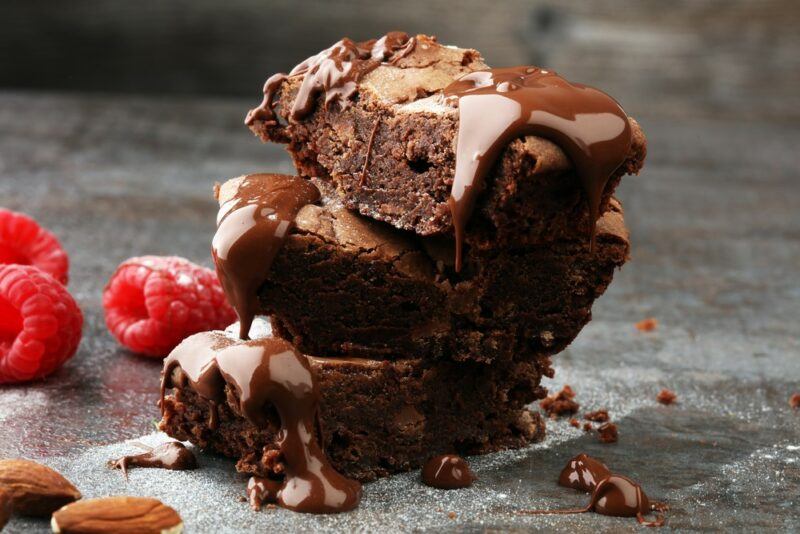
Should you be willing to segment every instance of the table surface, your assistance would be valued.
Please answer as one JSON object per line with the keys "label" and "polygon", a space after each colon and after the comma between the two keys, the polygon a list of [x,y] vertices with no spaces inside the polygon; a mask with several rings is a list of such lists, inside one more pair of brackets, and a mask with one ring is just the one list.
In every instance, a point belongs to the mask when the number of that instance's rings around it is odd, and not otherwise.
{"label": "table surface", "polygon": [[[641,176],[626,178],[619,191],[632,235],[633,257],[594,308],[594,320],[556,361],[557,376],[548,387],[572,384],[584,409],[608,408],[621,433],[618,444],[604,445],[563,421],[549,422],[547,440],[526,449],[470,459],[480,480],[470,489],[446,492],[426,488],[414,472],[366,485],[361,509],[337,516],[308,516],[277,509],[254,514],[239,500],[244,482],[228,460],[201,454],[199,472],[133,470],[128,482],[104,465],[109,458],[137,449],[129,440],[153,443],[166,438],[154,432],[160,363],[121,350],[104,327],[100,291],[118,263],[132,255],[177,254],[210,266],[209,244],[216,212],[211,192],[213,182],[252,171],[291,171],[290,161],[280,147],[261,146],[240,123],[250,102],[0,93],[0,205],[32,215],[58,235],[71,256],[70,288],[87,319],[79,352],[66,366],[43,382],[0,388],[0,457],[31,457],[60,469],[88,496],[122,494],[155,496],[179,510],[190,532],[234,532],[281,528],[293,530],[381,529],[603,531],[638,530],[635,521],[587,514],[572,516],[519,516],[513,510],[578,505],[586,498],[556,485],[557,473],[568,458],[581,451],[603,458],[612,469],[641,481],[650,497],[669,502],[668,526],[675,529],[799,530],[800,522],[800,411],[790,409],[787,398],[800,388],[800,188],[796,169],[800,128],[783,121],[637,116],[649,138],[649,158]],[[48,522],[13,519],[8,532],[46,532]],[[654,397],[663,386],[678,392],[678,405],[660,406]],[[650,315],[660,322],[655,333],[637,332],[633,323]]]}

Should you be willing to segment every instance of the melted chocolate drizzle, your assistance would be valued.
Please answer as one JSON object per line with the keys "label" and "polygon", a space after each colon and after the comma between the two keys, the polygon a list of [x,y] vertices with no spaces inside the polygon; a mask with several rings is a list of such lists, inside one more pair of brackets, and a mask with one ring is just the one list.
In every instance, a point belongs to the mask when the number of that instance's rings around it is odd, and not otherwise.
{"label": "melted chocolate drizzle", "polygon": [[585,508],[545,510],[523,510],[518,513],[529,515],[564,514],[576,514],[590,512],[619,517],[636,517],[640,524],[651,527],[658,527],[664,525],[664,516],[657,516],[655,520],[645,520],[645,515],[654,511],[663,512],[669,509],[665,503],[651,502],[639,484],[625,476],[611,473],[603,463],[585,454],[580,454],[569,461],[559,476],[559,484],[591,493],[590,501]]}
{"label": "melted chocolate drizzle", "polygon": [[127,479],[127,471],[129,467],[159,468],[171,470],[192,470],[197,468],[197,462],[194,453],[179,442],[169,442],[160,445],[142,454],[124,456],[116,460],[109,462],[110,467],[120,469]]}
{"label": "melted chocolate drizzle", "polygon": [[[267,405],[274,406],[280,418],[280,430],[277,434],[277,443],[285,465],[285,476],[274,498],[278,505],[298,512],[315,513],[335,513],[351,510],[359,504],[362,486],[356,481],[345,478],[331,466],[315,435],[315,420],[319,398],[319,392],[314,375],[307,358],[298,352],[286,341],[271,337],[247,341],[234,340],[220,332],[205,332],[188,337],[166,358],[161,387],[162,407],[166,388],[171,386],[173,371],[179,367],[193,389],[201,397],[219,403],[226,402],[225,386],[235,389],[239,400],[239,409],[245,418],[258,427],[268,427]],[[247,497],[270,499],[274,488],[264,481],[254,480]]]}
{"label": "melted chocolate drizzle", "polygon": [[444,88],[444,97],[456,100],[459,110],[459,123],[454,180],[449,201],[456,241],[456,271],[461,270],[465,227],[473,210],[477,196],[484,188],[485,178],[505,146],[514,139],[526,135],[534,135],[551,140],[562,148],[575,167],[589,204],[592,245],[602,194],[610,176],[625,160],[632,141],[631,128],[626,114],[615,100],[599,90],[580,84],[572,84],[551,71],[530,67],[522,66],[471,72]]}
{"label": "melted chocolate drizzle", "polygon": [[273,108],[275,96],[283,81],[289,77],[302,77],[302,82],[289,115],[290,120],[300,121],[314,111],[317,97],[324,93],[324,104],[327,108],[333,101],[343,108],[348,106],[351,98],[357,90],[359,81],[367,74],[382,64],[392,64],[409,54],[416,45],[416,38],[410,37],[405,33],[396,31],[388,33],[379,39],[360,42],[345,38],[319,53],[308,58],[293,68],[288,75],[278,73],[268,79],[264,87],[264,98],[259,106],[249,111],[244,124],[251,125],[257,120],[273,123],[277,121]]}
{"label": "melted chocolate drizzle", "polygon": [[570,460],[561,472],[559,479],[559,484],[563,486],[589,493],[593,491],[599,481],[611,475],[611,471],[602,462],[583,453],[581,453]]}
{"label": "melted chocolate drizzle", "polygon": [[422,479],[425,484],[429,486],[441,489],[457,489],[471,486],[476,479],[467,462],[461,457],[456,455],[448,454],[433,457],[427,461],[422,470]]}
{"label": "melted chocolate drizzle", "polygon": [[320,194],[314,185],[302,178],[282,175],[264,174],[255,174],[244,177],[239,184],[235,195],[221,205],[217,218],[218,228],[212,242],[212,253],[219,279],[229,301],[236,311],[240,322],[240,338],[247,339],[253,319],[259,310],[258,290],[267,278],[271,264],[293,226],[296,215],[303,206],[317,201]]}

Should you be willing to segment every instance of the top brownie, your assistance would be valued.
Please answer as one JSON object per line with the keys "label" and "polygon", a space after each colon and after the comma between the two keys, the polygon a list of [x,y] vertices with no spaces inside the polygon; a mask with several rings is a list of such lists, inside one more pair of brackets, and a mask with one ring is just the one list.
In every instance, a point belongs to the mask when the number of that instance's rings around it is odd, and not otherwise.
{"label": "top brownie", "polygon": [[[413,48],[395,61],[383,63],[364,75],[356,86],[354,94],[343,103],[325,104],[325,94],[319,95],[311,112],[298,120],[289,118],[303,80],[302,75],[290,75],[276,91],[273,110],[277,120],[254,119],[249,122],[250,128],[265,141],[285,143],[300,174],[331,182],[345,206],[370,217],[423,236],[452,233],[453,227],[448,199],[454,176],[459,115],[457,106],[443,97],[442,90],[452,82],[467,73],[488,68],[478,51],[440,45],[433,37],[417,36]],[[541,137],[529,136],[516,139],[508,144],[489,173],[464,236],[468,245],[482,249],[536,244],[583,235],[588,236],[596,221],[590,221],[590,210],[572,162],[557,145]],[[623,174],[638,173],[646,153],[646,140],[637,123],[631,118],[632,141],[627,158],[609,179],[602,196],[598,217],[608,210],[611,196]]]}

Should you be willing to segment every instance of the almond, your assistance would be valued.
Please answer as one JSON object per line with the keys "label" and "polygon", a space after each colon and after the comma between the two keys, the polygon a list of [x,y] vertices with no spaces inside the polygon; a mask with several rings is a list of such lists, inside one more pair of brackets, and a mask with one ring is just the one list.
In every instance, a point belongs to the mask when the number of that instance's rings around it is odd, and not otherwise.
{"label": "almond", "polygon": [[104,497],[106,498],[85,499],[65,506],[53,514],[51,524],[54,533],[71,534],[103,534],[112,532],[116,534],[177,534],[183,531],[183,522],[176,511],[153,498],[129,497]]}
{"label": "almond", "polygon": [[0,461],[0,489],[4,490],[10,497],[14,513],[31,516],[46,517],[59,508],[80,498],[81,494],[69,481],[56,471],[48,467],[32,461],[21,459],[6,459]]}

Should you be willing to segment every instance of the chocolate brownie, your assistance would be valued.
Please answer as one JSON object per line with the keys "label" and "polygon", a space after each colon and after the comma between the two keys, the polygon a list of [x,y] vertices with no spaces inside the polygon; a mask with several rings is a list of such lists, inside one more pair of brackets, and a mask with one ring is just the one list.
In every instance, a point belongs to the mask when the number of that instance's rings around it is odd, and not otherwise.
{"label": "chocolate brownie", "polygon": [[[251,130],[264,140],[285,143],[300,174],[332,182],[345,207],[419,235],[452,234],[452,220],[448,199],[454,176],[459,115],[457,107],[442,95],[443,89],[461,75],[488,68],[477,51],[443,46],[428,36],[416,36],[415,45],[389,63],[381,63],[360,78],[348,100],[327,104],[325,93],[316,95],[317,103],[300,119],[290,118],[305,76],[292,74],[274,89],[274,121],[252,112],[248,119]],[[519,246],[589,235],[591,226],[587,199],[572,163],[559,146],[541,137],[527,136],[510,141],[489,173],[466,231],[465,242],[475,247],[489,249],[505,246]],[[627,158],[609,179],[601,196],[598,215],[609,209],[611,197],[623,174],[639,172],[646,153],[646,140],[636,121],[630,119],[632,140]]]}
{"label": "chocolate brownie", "polygon": [[[627,260],[628,241],[621,210],[615,201],[598,224],[596,248],[592,253],[583,239],[489,252],[468,251],[462,271],[456,274],[452,267],[452,241],[447,238],[420,238],[358,215],[331,200],[319,205],[307,205],[298,212],[293,229],[273,263],[260,290],[261,313],[271,315],[277,332],[307,354],[334,356],[354,356],[378,359],[406,359],[410,353],[419,358],[490,361],[522,360],[531,355],[554,354],[567,346],[591,317],[591,305],[610,283],[614,270]],[[241,178],[229,181],[217,191],[221,204],[233,194]]]}
{"label": "chocolate brownie", "polygon": [[[348,477],[364,481],[419,467],[431,456],[445,453],[478,454],[522,446],[540,439],[545,431],[540,415],[528,411],[526,405],[544,396],[546,392],[539,384],[542,376],[552,376],[549,358],[543,356],[528,362],[488,367],[477,363],[431,362],[419,359],[379,361],[350,358],[328,358],[308,357],[320,394],[318,430],[325,453],[337,471]],[[226,401],[218,404],[209,401],[193,390],[181,368],[175,367],[166,384],[173,391],[163,399],[160,429],[176,439],[189,441],[200,447],[237,459],[237,471],[268,477],[282,472],[281,459],[276,442],[280,422],[276,412],[269,410],[265,427],[256,426],[242,414],[236,388],[225,385]]]}

